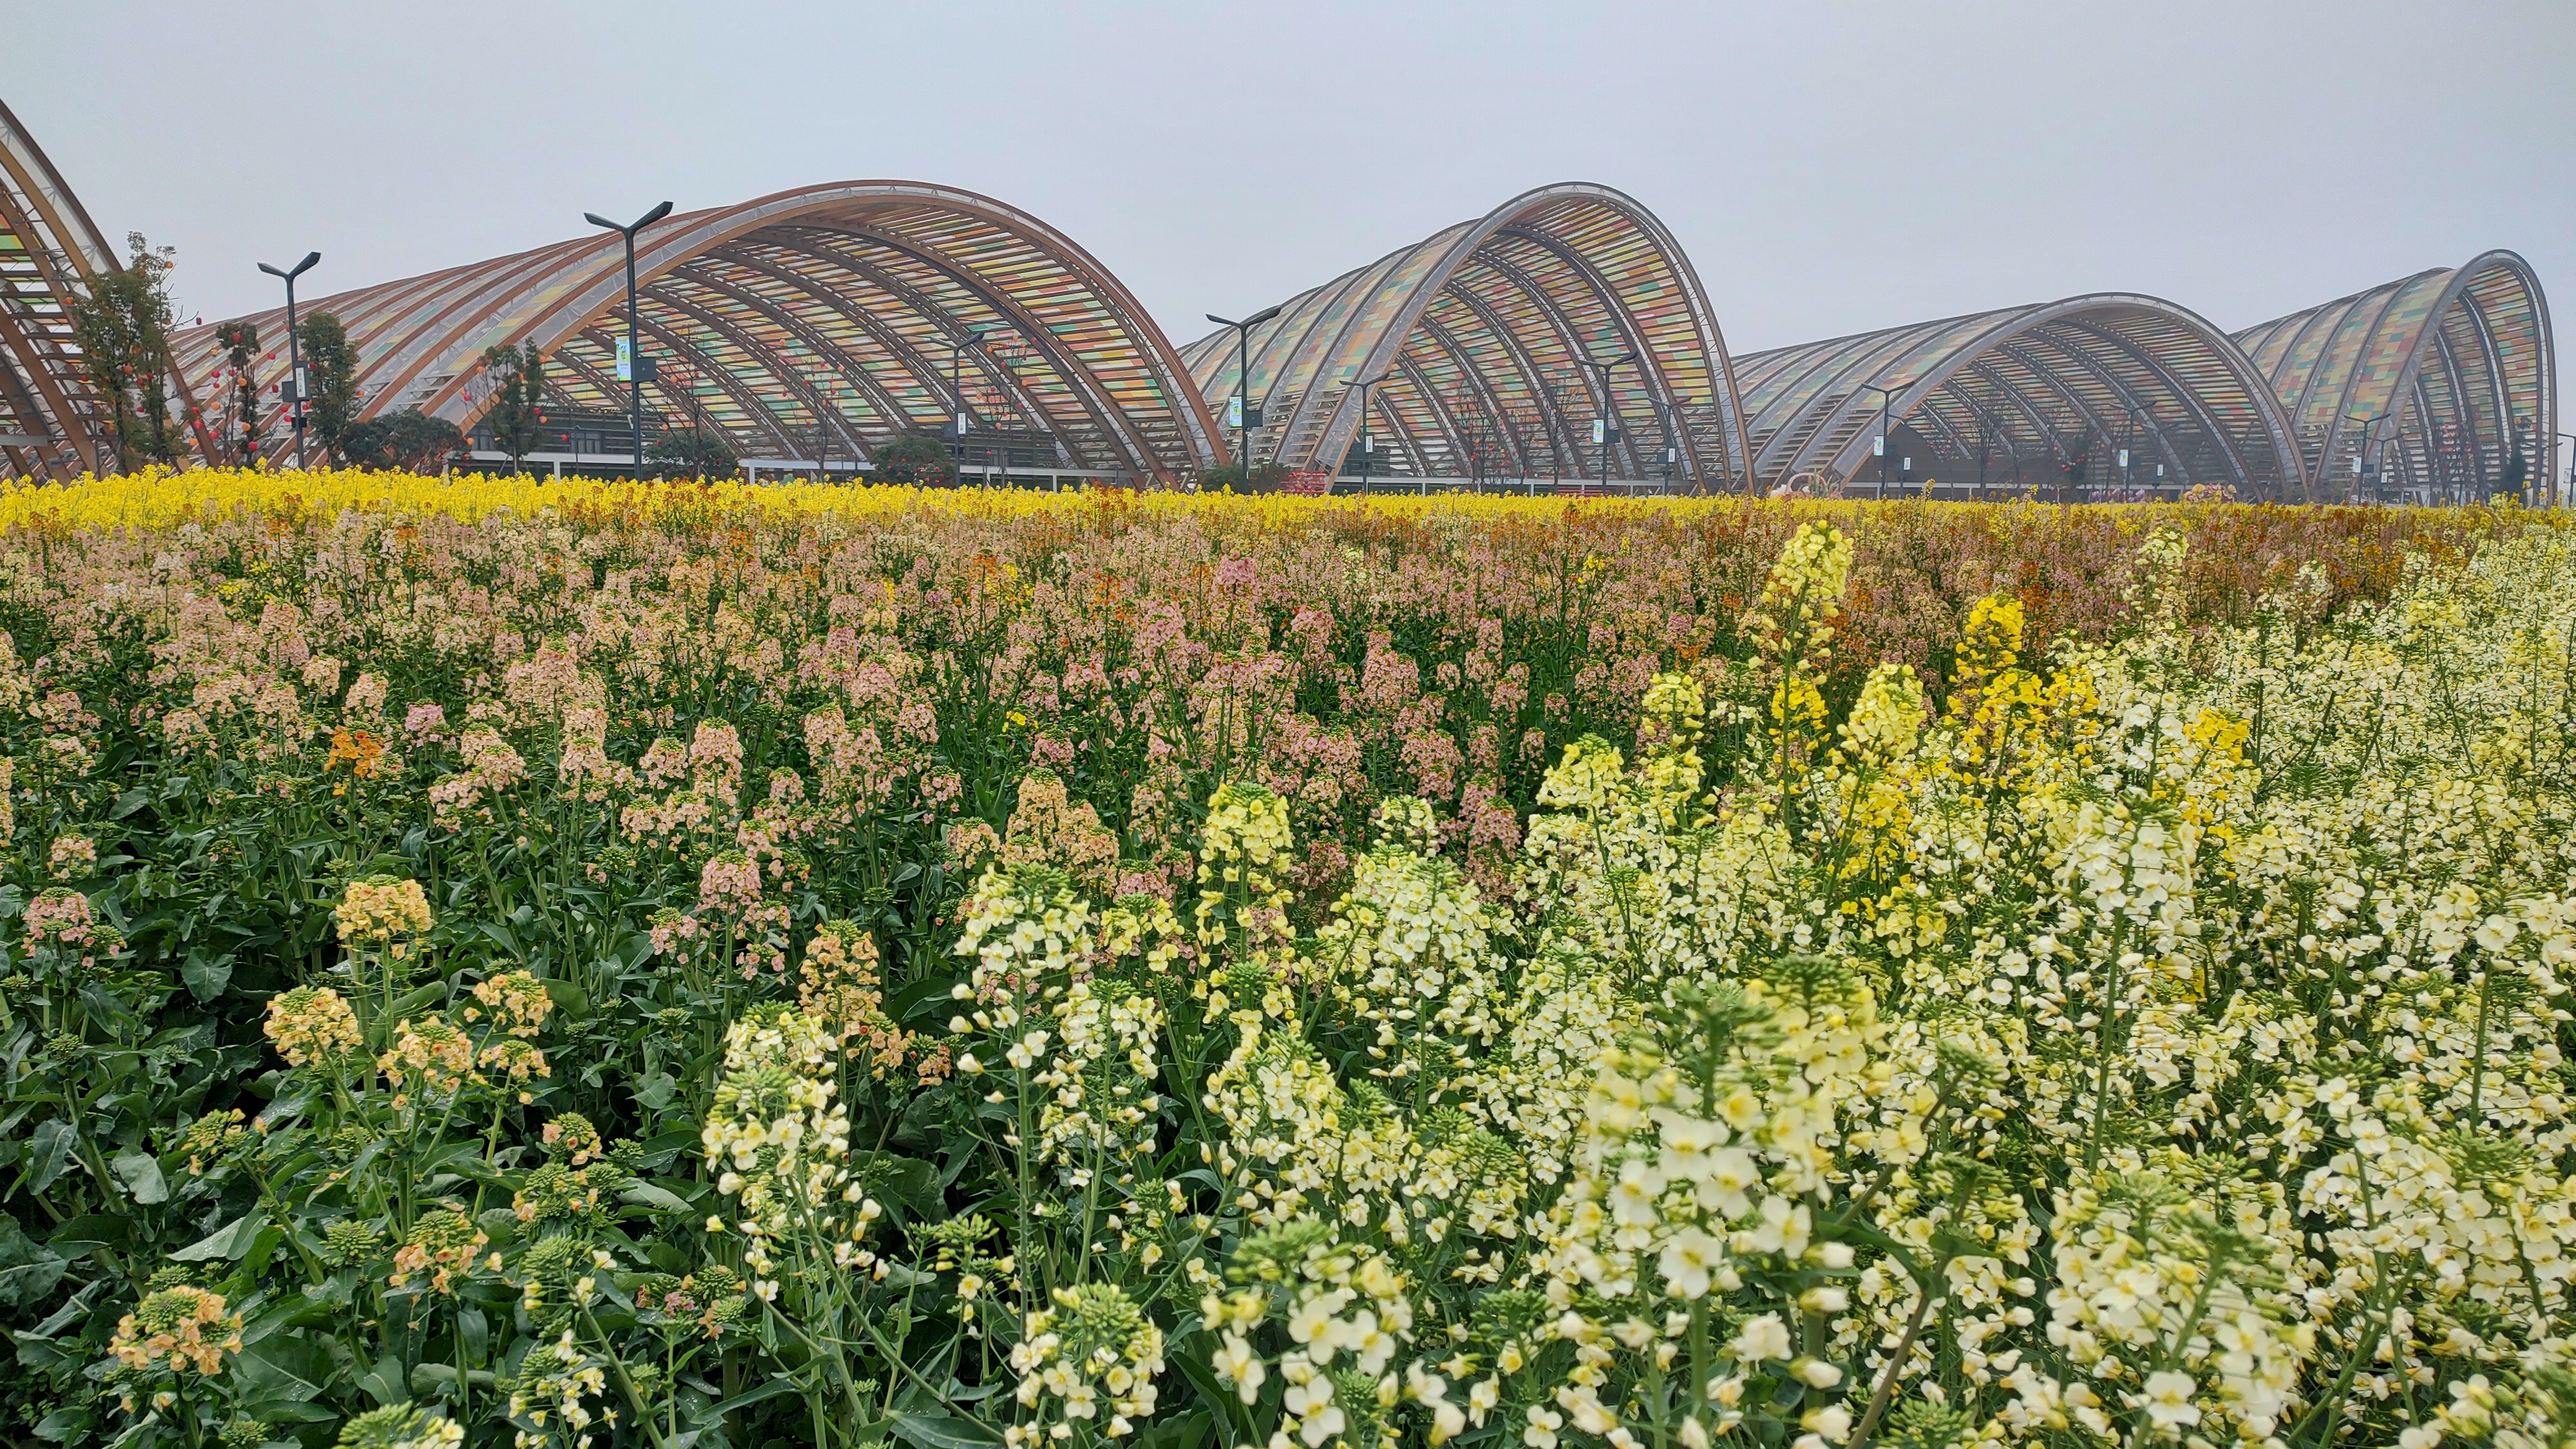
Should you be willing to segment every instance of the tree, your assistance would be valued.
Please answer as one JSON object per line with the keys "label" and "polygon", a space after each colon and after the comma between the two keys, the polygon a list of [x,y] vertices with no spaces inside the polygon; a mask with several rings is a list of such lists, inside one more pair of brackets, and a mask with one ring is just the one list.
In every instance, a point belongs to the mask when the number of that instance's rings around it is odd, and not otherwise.
{"label": "tree", "polygon": [[436,471],[467,446],[465,436],[452,422],[423,415],[417,408],[366,420],[348,428],[343,447],[349,462],[365,467],[422,473]]}
{"label": "tree", "polygon": [[729,443],[721,433],[692,428],[663,432],[647,448],[648,476],[660,478],[705,478],[711,475],[729,476],[740,471],[738,457]]}
{"label": "tree", "polygon": [[107,414],[121,469],[152,463],[176,464],[183,436],[171,418],[167,382],[169,363],[168,334],[174,312],[167,284],[174,248],[152,248],[140,232],[128,233],[129,261],[125,266],[89,278],[86,294],[73,305],[74,335],[83,352],[83,367]]}
{"label": "tree", "polygon": [[357,400],[355,385],[356,354],[339,319],[329,311],[316,311],[300,319],[298,337],[311,395],[306,405],[307,426],[313,441],[335,457],[346,458],[345,442],[355,419]]}
{"label": "tree", "polygon": [[896,436],[877,450],[872,472],[876,481],[894,484],[945,487],[955,483],[956,469],[945,445],[935,439],[919,434],[907,433]]}
{"label": "tree", "polygon": [[233,407],[239,430],[238,462],[245,467],[255,465],[258,460],[260,429],[258,414],[259,395],[253,373],[259,345],[256,324],[247,319],[221,324],[218,335],[233,382]]}
{"label": "tree", "polygon": [[2066,481],[2066,489],[2061,501],[2080,501],[2096,439],[2094,432],[2089,426],[2079,426],[2074,443],[2068,449],[2062,466]]}
{"label": "tree", "polygon": [[1239,493],[1275,493],[1285,482],[1290,471],[1282,464],[1274,460],[1253,464],[1248,482],[1242,465],[1235,463],[1219,464],[1203,471],[1200,481],[1201,492],[1214,492],[1229,489]]}
{"label": "tree", "polygon": [[543,360],[534,343],[521,346],[497,345],[484,353],[485,376],[490,388],[490,406],[485,417],[497,448],[508,455],[515,472],[527,454],[536,450],[542,431]]}

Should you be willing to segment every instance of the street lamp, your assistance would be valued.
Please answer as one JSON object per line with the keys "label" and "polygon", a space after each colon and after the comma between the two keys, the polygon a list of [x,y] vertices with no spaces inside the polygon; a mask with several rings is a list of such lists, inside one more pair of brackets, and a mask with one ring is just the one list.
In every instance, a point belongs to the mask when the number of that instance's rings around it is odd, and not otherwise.
{"label": "street lamp", "polygon": [[[1359,433],[1362,464],[1361,495],[1369,494],[1372,480],[1373,442],[1369,430],[1370,390],[1386,381],[1392,373],[1382,373],[1374,378],[1349,380],[1344,383],[1344,387],[1359,389]],[[1427,492],[1427,477],[1423,486]]]}
{"label": "street lamp", "polygon": [[305,381],[301,367],[296,315],[295,279],[320,262],[319,252],[311,252],[291,269],[283,270],[266,263],[258,264],[259,270],[282,279],[285,283],[290,364],[288,385],[292,393],[293,409],[291,422],[298,470],[305,468]]}
{"label": "street lamp", "polygon": [[1238,388],[1231,405],[1232,421],[1238,433],[1238,465],[1242,468],[1245,490],[1250,491],[1250,450],[1248,440],[1249,429],[1260,424],[1260,411],[1249,400],[1248,341],[1250,329],[1278,316],[1284,308],[1283,304],[1271,306],[1238,322],[1210,314],[1203,314],[1211,321],[1236,330],[1238,338]]}
{"label": "street lamp", "polygon": [[1881,425],[1875,444],[1879,464],[1878,469],[1877,495],[1880,502],[1886,498],[1887,460],[1891,447],[1890,424],[1890,409],[1893,393],[1898,390],[1873,384],[1861,384],[1862,389],[1878,393],[1881,397]]}
{"label": "street lamp", "polygon": [[628,318],[627,357],[619,370],[630,384],[630,414],[634,451],[633,463],[635,476],[640,479],[643,467],[641,411],[641,387],[652,375],[640,350],[640,314],[638,305],[635,257],[636,234],[644,227],[667,216],[674,207],[667,199],[629,225],[620,225],[593,213],[585,213],[585,219],[596,226],[620,233],[624,241],[625,273]]}
{"label": "street lamp", "polygon": [[2343,420],[2362,424],[2362,430],[2354,461],[2351,501],[2357,505],[2361,500],[2360,491],[2373,431],[2378,423],[2389,415],[2384,411],[2373,415],[2345,414]]}
{"label": "street lamp", "polygon": [[[1672,491],[1673,472],[1682,455],[1679,445],[1681,432],[1679,414],[1681,408],[1692,401],[1686,394],[1675,399],[1656,399],[1664,418],[1664,493],[1669,496]],[[1699,481],[1694,474],[1694,497],[1700,493]]]}
{"label": "street lamp", "polygon": [[1580,366],[1599,375],[1601,392],[1601,415],[1594,420],[1600,448],[1601,488],[1606,495],[1608,477],[1610,444],[1614,431],[1609,420],[1614,414],[1614,397],[1611,390],[1611,373],[1616,367],[1636,360],[1637,354],[1632,351],[1606,361],[1595,361],[1588,358],[1579,359]]}
{"label": "street lamp", "polygon": [[[2562,479],[2553,481],[2552,492],[2553,505],[2563,505],[2576,500],[2576,482],[2576,449],[2571,449],[2569,471]],[[2576,434],[2555,432],[2553,442],[2554,453],[2554,440],[2563,439],[2576,444]]]}
{"label": "street lamp", "polygon": [[957,447],[960,479],[966,455],[967,436],[970,430],[970,412],[962,386],[962,353],[969,348],[981,350],[985,337],[998,328],[968,329],[961,337],[952,337],[950,342],[952,353],[952,394],[954,412],[951,424],[945,431]]}

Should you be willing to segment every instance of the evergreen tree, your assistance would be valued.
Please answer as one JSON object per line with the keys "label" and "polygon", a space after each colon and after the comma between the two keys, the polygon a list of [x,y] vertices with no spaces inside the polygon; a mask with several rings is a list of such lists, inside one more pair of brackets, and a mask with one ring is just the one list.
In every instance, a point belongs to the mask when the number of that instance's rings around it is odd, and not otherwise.
{"label": "evergreen tree", "polygon": [[911,485],[948,486],[955,482],[956,469],[945,445],[937,440],[920,434],[906,433],[893,438],[877,449],[871,472],[877,482]]}
{"label": "evergreen tree", "polygon": [[300,318],[298,336],[311,394],[306,405],[307,427],[313,441],[335,458],[345,458],[345,440],[356,419],[355,354],[341,321],[331,312],[317,311]]}
{"label": "evergreen tree", "polygon": [[463,433],[451,421],[427,416],[414,407],[392,415],[369,419],[351,426],[345,438],[345,449],[349,462],[366,467],[422,473],[436,472],[467,445]]}
{"label": "evergreen tree", "polygon": [[694,427],[663,432],[647,446],[648,476],[663,478],[698,478],[735,475],[740,467],[738,456],[722,433]]}
{"label": "evergreen tree", "polygon": [[175,250],[151,247],[140,232],[128,233],[128,264],[90,279],[85,294],[73,306],[74,337],[83,350],[83,366],[105,412],[118,454],[113,466],[121,470],[154,463],[175,464],[181,455],[182,433],[170,414],[168,337],[173,311],[167,280]]}
{"label": "evergreen tree", "polygon": [[536,450],[542,434],[543,360],[533,342],[522,346],[500,345],[488,349],[484,356],[485,376],[490,388],[490,403],[484,418],[498,449],[508,455],[515,472],[527,454]]}

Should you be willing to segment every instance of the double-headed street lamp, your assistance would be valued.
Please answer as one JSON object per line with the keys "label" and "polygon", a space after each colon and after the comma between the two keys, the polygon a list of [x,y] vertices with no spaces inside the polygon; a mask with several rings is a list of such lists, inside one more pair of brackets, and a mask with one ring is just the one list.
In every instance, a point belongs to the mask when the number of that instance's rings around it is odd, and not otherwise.
{"label": "double-headed street lamp", "polygon": [[970,412],[962,383],[962,354],[967,349],[982,349],[986,337],[998,328],[967,329],[962,335],[951,337],[952,363],[951,380],[954,411],[950,424],[943,431],[956,445],[958,452],[958,468],[961,478],[971,420]]}
{"label": "double-headed street lamp", "polygon": [[[1682,431],[1680,416],[1681,408],[1690,404],[1691,400],[1686,394],[1674,399],[1655,399],[1663,415],[1664,429],[1664,494],[1671,495],[1675,467],[1681,460],[1680,442]],[[1694,496],[1700,491],[1698,478],[1694,472]]]}
{"label": "double-headed street lamp", "polygon": [[1878,393],[1881,397],[1881,424],[1875,445],[1878,458],[1878,500],[1883,501],[1886,495],[1887,475],[1887,460],[1892,444],[1889,427],[1892,396],[1896,389],[1873,384],[1861,384],[1862,389]]}
{"label": "double-headed street lamp", "polygon": [[1632,351],[1606,361],[1595,361],[1588,358],[1580,359],[1579,365],[1599,375],[1601,392],[1601,416],[1596,418],[1595,425],[1600,452],[1600,484],[1605,495],[1608,481],[1610,446],[1615,430],[1610,420],[1615,416],[1615,400],[1611,388],[1611,373],[1616,367],[1637,360],[1637,354]]}
{"label": "double-headed street lamp", "polygon": [[1238,431],[1238,465],[1242,468],[1245,488],[1249,491],[1251,462],[1248,438],[1250,429],[1261,424],[1260,410],[1249,399],[1248,338],[1250,329],[1278,316],[1284,308],[1282,304],[1272,306],[1236,322],[1213,314],[1205,314],[1208,320],[1236,330],[1238,338],[1238,387],[1231,403],[1231,421]]}
{"label": "double-headed street lamp", "polygon": [[620,369],[630,384],[630,417],[633,439],[635,476],[641,478],[644,459],[641,418],[641,387],[652,375],[640,349],[640,313],[638,308],[635,253],[636,234],[644,227],[667,216],[674,207],[667,199],[629,225],[620,225],[593,213],[585,213],[585,219],[596,226],[622,234],[624,244],[628,331],[625,366]]}
{"label": "double-headed street lamp", "polygon": [[2362,501],[2361,492],[2373,432],[2379,422],[2385,420],[2388,414],[2383,411],[2372,415],[2349,414],[2344,416],[2344,421],[2360,423],[2361,433],[2353,465],[2351,501],[2356,504]]}
{"label": "double-headed street lamp", "polygon": [[[1361,492],[1365,496],[1369,491],[1372,479],[1373,441],[1369,430],[1370,418],[1370,391],[1388,379],[1391,373],[1382,373],[1374,378],[1348,380],[1343,386],[1358,389],[1360,410],[1358,430],[1362,463]],[[1427,493],[1427,476],[1422,487]]]}
{"label": "double-headed street lamp", "polygon": [[307,389],[301,366],[296,314],[295,279],[320,262],[319,252],[311,252],[291,269],[283,270],[266,263],[258,264],[259,270],[284,280],[287,302],[287,321],[290,362],[288,381],[293,405],[291,425],[298,469],[305,468],[305,396]]}

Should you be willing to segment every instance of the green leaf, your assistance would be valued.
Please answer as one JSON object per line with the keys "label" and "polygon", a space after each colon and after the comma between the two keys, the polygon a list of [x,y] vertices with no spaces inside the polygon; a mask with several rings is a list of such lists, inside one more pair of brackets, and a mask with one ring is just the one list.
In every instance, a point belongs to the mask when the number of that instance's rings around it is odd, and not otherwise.
{"label": "green leaf", "polygon": [[894,1433],[918,1449],[989,1449],[1002,1441],[982,1424],[948,1415],[931,1413],[897,1413],[893,1423]]}
{"label": "green leaf", "polygon": [[[27,1238],[13,1217],[0,1212],[0,1308],[30,1308],[51,1293],[69,1263],[64,1251],[49,1244],[40,1245]],[[21,1339],[21,1352],[26,1348],[26,1339]]]}
{"label": "green leaf", "polygon": [[152,1154],[137,1149],[122,1154],[111,1160],[111,1168],[137,1204],[148,1205],[165,1202],[169,1195],[167,1183],[157,1159]]}
{"label": "green leaf", "polygon": [[781,1376],[773,1378],[756,1388],[722,1402],[709,1411],[709,1417],[723,1417],[743,1408],[778,1396],[799,1392],[799,1386],[793,1379]]}
{"label": "green leaf", "polygon": [[[457,1377],[455,1367],[449,1363],[423,1362],[413,1368],[411,1378],[413,1393],[424,1395],[434,1392],[452,1396]],[[490,1387],[495,1380],[490,1370],[469,1369],[466,1376],[468,1383],[476,1387]]]}
{"label": "green leaf", "polygon": [[62,1223],[48,1236],[47,1245],[53,1252],[76,1257],[99,1248],[123,1246],[129,1240],[130,1224],[128,1217],[113,1214],[81,1216]]}
{"label": "green leaf", "polygon": [[[1251,1432],[1249,1425],[1250,1413],[1239,1401],[1239,1396],[1234,1389],[1219,1382],[1208,1365],[1195,1353],[1183,1351],[1170,1355],[1169,1360],[1196,1389],[1202,1401],[1226,1418],[1228,1443],[1258,1442],[1258,1435]],[[1175,1339],[1188,1335],[1176,1334]]]}
{"label": "green leaf", "polygon": [[307,1401],[320,1397],[332,1376],[330,1361],[324,1353],[298,1336],[279,1336],[245,1348],[236,1355],[232,1366],[238,1377],[236,1386],[246,1401],[257,1403],[259,1416],[273,1423],[286,1416],[273,1412],[278,1405]]}
{"label": "green leaf", "polygon": [[638,1183],[622,1190],[618,1195],[621,1201],[631,1205],[650,1207],[660,1211],[691,1215],[695,1211],[688,1202],[666,1189],[647,1183]]}
{"label": "green leaf", "polygon": [[70,1123],[61,1119],[51,1119],[36,1127],[30,1142],[29,1161],[26,1170],[26,1187],[29,1192],[41,1193],[61,1175],[70,1161],[78,1140],[76,1131]]}
{"label": "green leaf", "polygon": [[200,1003],[211,1003],[227,989],[232,973],[232,959],[228,956],[211,959],[192,953],[181,966],[181,977],[193,997]]}
{"label": "green leaf", "polygon": [[680,1154],[698,1148],[702,1136],[697,1130],[684,1128],[663,1133],[649,1139],[642,1144],[641,1153],[647,1168],[654,1171],[661,1171]]}
{"label": "green leaf", "polygon": [[399,1364],[395,1359],[378,1361],[368,1372],[357,1377],[356,1382],[379,1406],[389,1406],[405,1402],[409,1396],[399,1374]]}
{"label": "green leaf", "polygon": [[577,984],[548,978],[542,983],[548,996],[555,1006],[563,1012],[568,1019],[577,1020],[585,1018],[590,1014],[591,1004],[587,993]]}
{"label": "green leaf", "polygon": [[873,1193],[888,1197],[905,1208],[914,1217],[934,1220],[945,1215],[938,1170],[931,1163],[888,1152],[864,1152],[853,1154],[853,1170]]}
{"label": "green leaf", "polygon": [[670,1073],[656,1071],[646,1079],[636,1097],[639,1104],[649,1110],[658,1111],[669,1105],[676,1093],[677,1083]]}
{"label": "green leaf", "polygon": [[444,982],[433,982],[404,995],[393,1003],[388,1014],[391,1019],[397,1020],[445,998],[447,987]]}
{"label": "green leaf", "polygon": [[1208,1411],[1203,1409],[1188,1414],[1155,1422],[1135,1439],[1136,1449],[1203,1449],[1214,1430],[1214,1418]]}
{"label": "green leaf", "polygon": [[221,1228],[193,1245],[174,1251],[169,1255],[172,1260],[185,1262],[240,1258],[251,1250],[269,1223],[264,1209],[255,1208],[243,1217]]}

